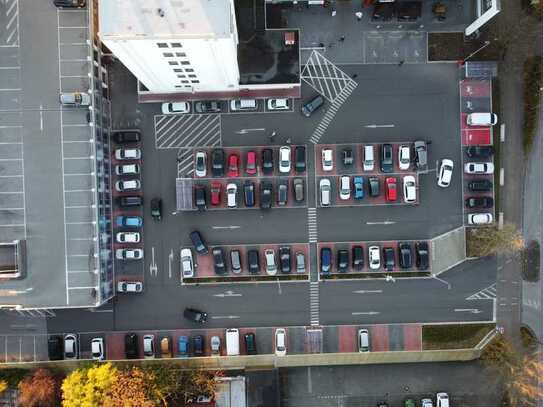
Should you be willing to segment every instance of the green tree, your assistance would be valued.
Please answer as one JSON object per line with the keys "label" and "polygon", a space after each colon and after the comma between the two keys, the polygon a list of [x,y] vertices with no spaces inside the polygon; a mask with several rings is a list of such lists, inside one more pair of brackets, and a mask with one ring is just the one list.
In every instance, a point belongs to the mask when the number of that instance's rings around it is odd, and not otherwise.
{"label": "green tree", "polygon": [[111,393],[113,385],[117,379],[118,370],[110,363],[95,365],[89,368],[76,370],[66,377],[62,385],[63,399],[62,404],[66,407],[87,407],[102,406]]}
{"label": "green tree", "polygon": [[473,228],[469,229],[467,235],[467,252],[470,257],[483,257],[494,254],[501,253],[507,253],[511,254],[519,251],[524,248],[524,241],[522,236],[514,224],[506,223],[501,230],[496,226]]}

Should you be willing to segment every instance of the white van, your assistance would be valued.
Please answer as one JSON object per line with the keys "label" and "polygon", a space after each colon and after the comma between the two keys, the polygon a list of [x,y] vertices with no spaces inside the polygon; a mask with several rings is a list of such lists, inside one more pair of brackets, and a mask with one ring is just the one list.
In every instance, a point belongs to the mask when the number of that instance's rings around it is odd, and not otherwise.
{"label": "white van", "polygon": [[363,170],[366,171],[373,171],[374,169],[375,162],[374,161],[374,147],[371,145],[367,145],[365,146],[364,147],[364,153]]}
{"label": "white van", "polygon": [[467,124],[471,126],[492,126],[496,124],[498,119],[496,114],[492,113],[472,113],[467,115]]}
{"label": "white van", "polygon": [[441,392],[436,394],[436,407],[449,407],[449,399],[448,394],[444,392]]}
{"label": "white van", "polygon": [[231,328],[226,330],[226,352],[227,356],[236,356],[240,354],[239,347],[239,330],[234,328]]}
{"label": "white van", "polygon": [[239,99],[235,100],[231,100],[230,107],[232,111],[252,111],[257,110],[258,106],[257,101],[253,99]]}

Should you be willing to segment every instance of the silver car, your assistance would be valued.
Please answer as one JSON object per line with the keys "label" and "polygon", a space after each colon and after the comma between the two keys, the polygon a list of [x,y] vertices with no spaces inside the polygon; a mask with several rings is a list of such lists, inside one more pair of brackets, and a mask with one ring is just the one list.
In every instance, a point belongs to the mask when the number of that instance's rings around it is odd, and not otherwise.
{"label": "silver car", "polygon": [[299,273],[304,273],[306,270],[305,261],[305,257],[304,253],[300,252],[297,252],[296,255],[296,272]]}
{"label": "silver car", "polygon": [[187,248],[183,248],[180,253],[181,269],[182,278],[190,278],[194,277],[194,265],[192,253],[191,249]]}
{"label": "silver car", "polygon": [[91,104],[91,98],[88,93],[72,92],[67,92],[63,93],[60,93],[59,99],[61,104],[65,106],[87,106]]}
{"label": "silver car", "polygon": [[277,274],[277,267],[275,259],[275,253],[273,249],[267,249],[265,250],[266,270],[267,274],[272,276]]}

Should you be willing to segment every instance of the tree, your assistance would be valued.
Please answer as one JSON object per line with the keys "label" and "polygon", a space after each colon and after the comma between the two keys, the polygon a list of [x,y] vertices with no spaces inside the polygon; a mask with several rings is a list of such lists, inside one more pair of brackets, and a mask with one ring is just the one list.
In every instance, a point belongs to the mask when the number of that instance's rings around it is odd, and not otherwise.
{"label": "tree", "polygon": [[60,384],[58,379],[48,370],[40,368],[24,378],[18,385],[19,393],[19,403],[25,407],[52,407],[57,406],[60,399]]}
{"label": "tree", "polygon": [[95,365],[89,368],[81,369],[76,370],[66,377],[62,385],[63,399],[63,406],[68,407],[91,407],[103,405],[105,401],[111,393],[112,388],[117,378],[118,372],[116,368],[110,363]]}
{"label": "tree", "polygon": [[502,229],[493,226],[489,227],[472,228],[468,230],[467,239],[467,252],[470,257],[484,257],[492,254],[501,253],[514,253],[524,248],[524,241],[522,236],[514,224],[509,223],[505,223]]}
{"label": "tree", "polygon": [[8,383],[4,380],[0,380],[0,395],[8,389]]}
{"label": "tree", "polygon": [[133,367],[130,369],[126,369],[118,372],[116,379],[112,387],[110,397],[104,402],[104,407],[146,407],[155,406],[157,403],[150,398],[154,388],[154,376],[146,373],[138,367]]}

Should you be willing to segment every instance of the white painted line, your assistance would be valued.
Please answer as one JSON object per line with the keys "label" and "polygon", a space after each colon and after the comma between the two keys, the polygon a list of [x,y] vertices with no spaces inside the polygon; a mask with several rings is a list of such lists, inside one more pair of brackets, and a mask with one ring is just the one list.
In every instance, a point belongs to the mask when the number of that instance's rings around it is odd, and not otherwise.
{"label": "white painted line", "polygon": [[0,88],[0,91],[20,91],[23,89],[19,88]]}
{"label": "white painted line", "polygon": [[374,311],[369,311],[367,312],[354,312],[350,313],[354,316],[361,315],[376,315],[380,314],[380,312]]}
{"label": "white painted line", "polygon": [[89,27],[81,26],[59,26],[60,29],[85,29],[85,30]]}
{"label": "white painted line", "polygon": [[98,287],[94,286],[83,286],[81,287],[68,287],[68,290],[82,290],[95,289]]}
{"label": "white painted line", "polygon": [[454,312],[468,312],[473,314],[477,314],[482,312],[481,310],[477,309],[454,309]]}
{"label": "white painted line", "polygon": [[0,70],[8,70],[12,69],[19,70],[22,68],[19,66],[12,66],[14,67],[7,66],[3,67],[5,66],[0,66]]}
{"label": "white painted line", "polygon": [[503,229],[504,221],[504,214],[503,212],[499,212],[498,227],[499,230],[501,230]]}
{"label": "white painted line", "polygon": [[502,123],[500,126],[500,141],[503,143],[505,140],[505,123]]}
{"label": "white painted line", "polygon": [[23,224],[0,224],[0,227],[24,227],[27,225]]}
{"label": "white painted line", "polygon": [[372,293],[381,293],[384,291],[382,290],[355,290],[357,291],[353,291],[353,293],[361,294]]}
{"label": "white painted line", "polygon": [[228,316],[213,316],[210,318],[215,319],[240,319],[240,316],[230,315],[226,315]]}
{"label": "white painted line", "polygon": [[[89,124],[62,124],[63,127],[89,127]],[[64,110],[66,109],[62,109],[60,110]]]}
{"label": "white painted line", "polygon": [[504,184],[504,168],[500,168],[500,178],[499,183],[500,181],[500,186],[503,186]]}

